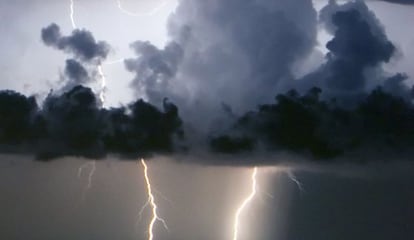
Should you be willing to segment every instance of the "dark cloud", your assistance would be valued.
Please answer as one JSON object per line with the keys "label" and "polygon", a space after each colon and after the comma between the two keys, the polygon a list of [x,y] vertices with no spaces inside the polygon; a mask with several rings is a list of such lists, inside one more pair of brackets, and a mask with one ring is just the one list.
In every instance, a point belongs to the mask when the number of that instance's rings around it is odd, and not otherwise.
{"label": "dark cloud", "polygon": [[362,1],[353,2],[342,5],[337,5],[336,1],[331,1],[326,7],[321,10],[320,22],[333,34],[333,38],[328,42],[326,46],[329,51],[326,57],[326,63],[321,66],[316,71],[309,74],[299,81],[298,88],[304,90],[308,89],[313,86],[318,86],[324,89],[326,95],[334,97],[347,103],[355,103],[361,95],[369,92],[378,85],[382,85],[384,77],[373,76],[368,73],[369,70],[374,71],[381,72],[382,64],[389,62],[396,50],[395,46],[388,39],[385,34],[382,26],[373,14]]}
{"label": "dark cloud", "polygon": [[92,158],[99,158],[111,153],[128,156],[141,156],[145,154],[175,151],[173,139],[184,137],[181,128],[181,121],[178,115],[178,108],[167,100],[163,103],[164,111],[159,110],[150,104],[140,100],[122,108],[105,109],[99,108],[95,95],[90,89],[81,86],[77,86],[61,95],[49,94],[41,108],[37,108],[36,102],[33,97],[28,98],[15,92],[7,91],[0,92],[0,150],[22,153],[35,153],[39,159],[48,159],[60,156],[82,156]]}
{"label": "dark cloud", "polygon": [[371,69],[378,69],[381,75],[381,64],[389,61],[395,52],[395,47],[387,38],[381,25],[374,15],[361,0],[340,5],[333,1],[321,10],[320,22],[334,35],[326,46],[329,51],[326,57],[326,62],[315,71],[298,80],[293,85],[300,91],[292,90],[285,94],[277,95],[275,103],[260,105],[257,110],[251,111],[239,118],[227,132],[214,135],[209,142],[212,150],[225,153],[244,152],[263,150],[269,152],[281,152],[285,151],[316,159],[333,159],[344,156],[355,161],[365,161],[377,156],[382,160],[387,156],[408,156],[412,153],[410,149],[414,142],[414,127],[412,123],[414,118],[414,108],[412,104],[413,90],[404,83],[408,76],[401,73],[388,77],[382,76],[371,76],[367,71]]}
{"label": "dark cloud", "polygon": [[65,74],[69,80],[69,82],[72,86],[84,84],[88,82],[90,80],[88,72],[81,63],[73,59],[68,59],[67,61],[66,59]]}
{"label": "dark cloud", "polygon": [[97,102],[94,93],[88,88],[78,86],[59,96],[50,94],[46,99],[41,110],[38,115],[40,124],[36,127],[41,130],[41,139],[46,143],[45,148],[41,150],[41,154],[45,156],[49,155],[53,156],[53,154],[60,155],[61,153],[70,155],[78,152],[92,157],[96,154],[103,152],[103,143],[101,142],[102,132],[104,128],[104,122],[100,115]]}
{"label": "dark cloud", "polygon": [[414,5],[414,0],[383,0],[381,1],[392,3],[399,4]]}
{"label": "dark cloud", "polygon": [[144,88],[151,102],[159,102],[165,97],[160,95],[159,90],[160,85],[166,85],[161,88],[167,88],[167,81],[175,76],[177,72],[178,63],[182,60],[183,54],[183,50],[177,43],[173,42],[169,43],[162,51],[150,43],[142,41],[137,41],[130,45],[140,57],[137,59],[129,59],[124,62],[128,71],[135,72],[137,76],[133,81],[132,84],[135,88]]}
{"label": "dark cloud", "polygon": [[414,89],[413,85],[410,89],[405,83],[407,79],[408,81],[408,76],[402,73],[398,73],[386,79],[384,83],[384,89],[388,92],[396,96],[399,96],[407,100],[407,101],[411,101],[414,97]]}
{"label": "dark cloud", "polygon": [[[166,96],[178,104],[187,117],[187,121],[192,123],[196,128],[205,131],[217,127],[216,120],[222,118],[221,105],[226,104],[236,113],[241,113],[258,104],[271,100],[274,93],[292,78],[291,68],[293,64],[301,61],[311,52],[316,41],[316,13],[310,0],[298,0],[281,2],[262,0],[258,1],[244,0],[213,1],[193,0],[183,0],[170,18],[168,29],[171,42],[163,49],[158,49],[149,43],[143,42],[134,43],[132,47],[137,54],[137,58],[126,61],[127,69],[136,74],[132,84],[137,93],[146,95],[151,102],[157,102]],[[196,115],[193,109],[198,109]]]}
{"label": "dark cloud", "polygon": [[363,80],[363,69],[369,67],[373,67],[383,62],[388,62],[394,52],[395,48],[393,44],[386,39],[381,39],[374,35],[369,26],[362,18],[359,12],[354,10],[343,12],[337,12],[332,18],[334,24],[337,28],[334,38],[327,43],[327,47],[330,52],[328,56],[328,64],[332,71],[331,79],[327,79],[327,83],[328,87],[350,90],[354,90],[362,88]]}
{"label": "dark cloud", "polygon": [[376,37],[381,38],[386,38],[384,31],[384,27],[376,16],[374,12],[370,10],[364,1],[351,1],[340,4],[335,0],[330,0],[328,4],[321,9],[319,13],[319,23],[330,33],[334,35],[337,28],[333,22],[333,15],[339,12],[345,12],[353,10],[359,12],[361,19],[369,25],[370,30]]}
{"label": "dark cloud", "polygon": [[37,112],[37,105],[34,97],[27,97],[16,92],[7,90],[2,90],[4,91],[0,91],[0,144],[4,147],[1,149],[7,149],[15,145],[23,143],[26,139],[31,138],[31,123],[32,123],[34,114]]}
{"label": "dark cloud", "polygon": [[86,30],[75,29],[70,36],[62,36],[59,26],[53,23],[41,30],[41,37],[45,45],[67,52],[75,56],[72,58],[66,60],[65,65],[64,73],[61,77],[61,86],[57,87],[60,93],[71,90],[74,87],[78,85],[86,85],[96,78],[96,70],[92,70],[102,63],[108,55],[110,49],[108,44],[103,41],[96,41],[93,36],[92,33]]}
{"label": "dark cloud", "polygon": [[397,153],[403,155],[412,154],[411,148],[414,143],[414,106],[402,98],[394,96],[385,92],[380,88],[374,90],[368,95],[354,108],[350,109],[342,108],[333,100],[325,101],[320,98],[321,92],[320,88],[314,88],[304,95],[300,95],[295,91],[291,91],[286,94],[281,94],[276,97],[276,102],[272,104],[262,105],[256,110],[248,113],[239,119],[229,134],[212,138],[211,143],[212,149],[219,152],[230,153],[257,150],[261,148],[267,151],[288,151],[316,159],[331,159],[346,154],[357,153],[356,157],[350,159],[356,161],[366,161],[371,160],[373,156],[381,152],[383,159],[390,154],[394,155]]}
{"label": "dark cloud", "polygon": [[[340,5],[333,1],[321,10],[319,21],[333,36],[327,44],[326,60],[319,68],[300,79],[295,79],[292,69],[315,49],[317,20],[311,1],[297,0],[284,3],[263,0],[223,1],[182,0],[169,23],[170,42],[161,50],[149,42],[138,41],[130,45],[138,57],[125,61],[127,70],[136,74],[132,84],[135,90],[149,99],[148,103],[140,100],[121,108],[105,109],[98,107],[95,95],[89,88],[77,86],[59,94],[50,94],[40,108],[34,107],[17,116],[20,122],[28,122],[30,137],[22,136],[23,143],[4,142],[22,149],[26,147],[43,158],[67,155],[77,155],[89,157],[102,157],[109,153],[118,153],[125,156],[136,156],[140,154],[189,150],[194,155],[199,149],[229,154],[268,152],[272,154],[281,152],[317,159],[333,159],[351,156],[354,161],[370,159],[376,154],[407,154],[414,142],[414,109],[412,104],[413,90],[407,86],[405,73],[386,74],[381,66],[392,58],[396,50],[388,39],[380,22],[361,0]],[[77,30],[69,37],[62,37],[58,27],[53,24],[42,31],[44,43],[74,53],[81,61],[107,56],[98,54],[96,49],[98,45],[89,32]],[[87,71],[78,60],[68,60],[64,74],[76,85],[88,81]],[[91,55],[82,50],[84,41],[76,38],[91,40]],[[183,122],[178,114],[178,108],[165,97],[178,104]],[[182,142],[185,130],[186,142]],[[290,88],[294,89],[283,95]]]}
{"label": "dark cloud", "polygon": [[59,26],[54,23],[47,27],[42,29],[41,33],[41,37],[44,43],[49,46],[74,54],[76,58],[86,62],[96,61],[99,62],[106,58],[109,52],[109,46],[106,42],[102,41],[96,41],[93,36],[92,33],[86,30],[80,30],[78,29],[74,30],[70,36],[62,36]]}

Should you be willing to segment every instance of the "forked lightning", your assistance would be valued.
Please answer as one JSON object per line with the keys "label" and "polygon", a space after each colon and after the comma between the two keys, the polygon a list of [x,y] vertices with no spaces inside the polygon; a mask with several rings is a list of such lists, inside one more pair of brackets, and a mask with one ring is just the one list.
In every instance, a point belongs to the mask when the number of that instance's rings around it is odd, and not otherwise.
{"label": "forked lightning", "polygon": [[158,221],[162,223],[168,231],[168,227],[165,221],[165,220],[160,217],[159,216],[157,211],[158,207],[155,201],[155,197],[154,197],[152,188],[150,180],[148,173],[148,167],[144,159],[141,159],[141,163],[144,168],[144,175],[147,188],[148,200],[146,204],[150,204],[150,205],[152,209],[152,218],[148,227],[148,240],[153,240],[154,236],[153,230],[156,222]]}

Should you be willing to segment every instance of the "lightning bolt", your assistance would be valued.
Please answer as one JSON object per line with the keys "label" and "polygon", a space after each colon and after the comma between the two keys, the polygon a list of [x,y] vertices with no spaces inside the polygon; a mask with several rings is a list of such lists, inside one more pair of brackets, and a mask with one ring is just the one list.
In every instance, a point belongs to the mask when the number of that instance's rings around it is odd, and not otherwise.
{"label": "lightning bolt", "polygon": [[168,227],[165,221],[165,220],[158,216],[158,214],[157,209],[158,209],[157,205],[155,201],[155,197],[154,197],[150,180],[148,173],[148,167],[144,159],[141,159],[141,163],[144,168],[144,175],[147,187],[148,201],[141,210],[141,214],[143,210],[148,204],[151,206],[152,210],[152,218],[148,227],[148,240],[153,240],[154,236],[153,230],[154,226],[157,221],[161,222],[164,226],[165,229],[168,230]]}
{"label": "lightning bolt", "polygon": [[[101,87],[99,95],[99,97],[103,108],[105,104],[105,102],[106,80],[106,79],[103,68],[101,63],[100,62],[97,68],[99,77],[100,77],[101,83]],[[73,29],[77,29],[77,26],[75,22],[74,13],[74,0],[70,0],[70,17]]]}
{"label": "lightning bolt", "polygon": [[91,169],[90,170],[88,176],[88,183],[85,187],[82,195],[82,199],[84,202],[86,195],[86,194],[91,187],[92,187],[92,183],[93,177],[95,173],[96,169],[96,161],[90,161],[80,166],[78,170],[78,178],[80,178],[82,177],[82,173],[84,169],[90,166]]}
{"label": "lightning bolt", "polygon": [[[96,161],[92,161],[84,164],[79,167],[78,172],[78,178],[81,178],[82,172],[85,167],[91,166],[91,169],[88,176],[88,183],[86,187],[85,187],[82,195],[82,199],[84,200],[89,189],[91,188],[92,184],[93,177],[95,173],[96,169]],[[106,80],[101,64],[99,64],[98,67],[98,73],[101,79],[101,90],[99,95],[102,105],[103,106],[104,106],[105,100]],[[74,15],[75,15],[74,10],[74,0],[70,0],[70,16],[72,27],[73,29],[77,29],[77,24],[76,26]]]}
{"label": "lightning bolt", "polygon": [[240,225],[240,217],[243,211],[246,207],[253,199],[256,194],[257,190],[257,178],[256,180],[257,172],[257,167],[254,167],[251,177],[251,192],[244,200],[237,210],[235,216],[234,220],[233,235],[233,240],[237,240],[238,238],[239,231]]}
{"label": "lightning bolt", "polygon": [[304,188],[303,185],[297,178],[291,170],[287,170],[289,171],[286,171],[286,173],[290,180],[294,182],[297,186],[300,192],[302,193],[304,192]]}
{"label": "lightning bolt", "polygon": [[121,12],[123,12],[123,13],[133,17],[139,17],[152,16],[156,14],[166,6],[167,6],[168,2],[168,0],[163,1],[159,6],[157,6],[150,11],[142,13],[128,11],[127,9],[123,8],[121,0],[117,0],[117,5]]}
{"label": "lightning bolt", "polygon": [[[117,0],[117,6],[120,11],[125,14],[134,17],[140,17],[153,16],[159,12],[161,10],[168,5],[169,1],[168,0],[164,0],[161,4],[157,6],[150,11],[142,13],[134,12],[132,12],[124,8],[121,0]],[[121,58],[116,60],[111,61],[107,61],[103,64],[107,65],[111,65],[121,63],[125,61],[125,58]]]}
{"label": "lightning bolt", "polygon": [[[149,206],[150,202],[148,199],[147,201],[141,208],[139,212],[139,217],[137,225],[142,219],[142,216],[145,209]],[[174,202],[173,202],[162,194],[161,192],[155,189],[152,190],[156,193],[162,198],[166,201],[170,203],[172,205],[174,205]]]}
{"label": "lightning bolt", "polygon": [[[167,0],[163,1],[161,4],[150,11],[142,14],[136,13],[131,12],[123,8],[121,0],[117,0],[117,5],[120,10],[124,13],[131,16],[152,16],[154,15],[168,4]],[[103,107],[105,106],[105,102],[106,98],[105,99],[106,85],[106,77],[103,69],[102,64],[101,62],[98,66],[98,72],[101,82],[101,87],[99,97]],[[74,13],[74,0],[70,0],[70,16],[72,27],[73,29],[77,29],[77,26],[75,22]],[[105,65],[109,65],[121,63],[126,59],[122,58],[121,58],[116,60],[108,62],[102,63]]]}
{"label": "lightning bolt", "polygon": [[77,28],[74,18],[74,0],[70,0],[70,16],[72,27],[72,28],[76,29]]}
{"label": "lightning bolt", "polygon": [[[144,175],[147,187],[148,199],[146,203],[141,209],[139,213],[141,219],[142,214],[146,207],[150,205],[152,209],[152,218],[148,227],[148,240],[153,240],[154,236],[153,230],[156,222],[158,221],[162,223],[165,229],[168,230],[168,227],[165,220],[158,216],[157,206],[151,185],[150,179],[148,173],[148,167],[144,159],[141,159],[141,163],[144,168]],[[92,186],[92,181],[94,174],[96,170],[96,161],[92,161],[84,164],[78,168],[78,177],[80,178],[85,167],[91,166],[91,170],[88,176],[88,183],[84,190],[83,199],[84,199],[87,192]],[[104,71],[101,63],[100,62],[97,68],[101,81],[101,90],[99,96],[103,107],[105,103],[106,79]],[[75,23],[74,16],[74,0],[70,0],[70,17],[73,29],[76,29],[77,27]],[[149,16],[153,15],[166,5],[168,1],[164,1],[160,6],[145,14],[142,16],[149,15]],[[118,6],[121,11],[130,15],[138,16],[138,14],[131,13],[122,8],[121,0],[118,1]],[[124,58],[123,58],[110,62],[103,63],[106,65],[109,65],[119,63],[124,61]]]}
{"label": "lightning bolt", "polygon": [[105,105],[105,103],[106,97],[105,99],[106,83],[106,78],[101,64],[99,64],[97,70],[98,68],[98,72],[101,79],[101,90],[99,94],[99,97],[101,101],[102,107],[106,106]]}

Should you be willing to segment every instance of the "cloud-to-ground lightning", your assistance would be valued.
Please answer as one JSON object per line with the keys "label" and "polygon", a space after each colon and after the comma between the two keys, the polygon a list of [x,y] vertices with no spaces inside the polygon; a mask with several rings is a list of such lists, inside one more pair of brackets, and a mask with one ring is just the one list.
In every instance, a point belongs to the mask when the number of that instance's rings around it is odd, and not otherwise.
{"label": "cloud-to-ground lightning", "polygon": [[[90,173],[89,171],[88,178],[88,183],[84,189],[82,196],[82,200],[84,201],[86,196],[87,191],[92,187],[92,182],[96,169],[96,161],[90,161],[80,166],[78,170],[78,177],[80,178],[82,174],[83,169],[86,167],[91,166]],[[106,79],[100,63],[98,66],[98,74],[100,75],[101,81],[101,91],[99,96],[101,101],[102,105],[103,106],[105,102]],[[73,29],[77,29],[77,26],[75,22],[75,16],[74,18],[75,13],[74,8],[75,10],[74,1],[75,0],[70,0],[70,16],[72,27]]]}
{"label": "cloud-to-ground lightning", "polygon": [[292,180],[297,186],[300,192],[302,193],[304,192],[304,188],[302,183],[298,180],[294,173],[290,170],[286,171],[286,173],[290,180]]}
{"label": "cloud-to-ground lightning", "polygon": [[83,170],[87,167],[90,167],[90,170],[88,176],[88,183],[85,187],[82,195],[82,199],[84,202],[86,195],[87,191],[92,187],[92,182],[94,174],[96,170],[96,161],[90,161],[80,166],[78,170],[78,178],[81,178]]}
{"label": "cloud-to-ground lightning", "polygon": [[233,230],[233,240],[237,240],[238,239],[240,224],[240,217],[243,211],[246,207],[253,199],[256,194],[257,190],[257,180],[256,178],[258,170],[257,167],[254,167],[251,177],[251,185],[252,183],[251,189],[251,193],[246,197],[242,203],[238,208],[235,215]]}
{"label": "cloud-to-ground lightning", "polygon": [[[142,206],[139,212],[139,217],[138,222],[142,220],[142,216],[144,211],[149,205],[150,204],[149,199],[148,199],[146,203]],[[166,197],[159,191],[155,189],[152,189],[154,193],[158,194],[158,195],[166,201],[170,203],[171,205],[175,205],[174,204],[171,200]]]}
{"label": "cloud-to-ground lightning", "polygon": [[121,12],[130,16],[137,17],[139,17],[152,16],[156,14],[166,6],[168,6],[167,5],[169,1],[167,0],[162,1],[161,4],[152,9],[151,11],[139,13],[140,12],[132,12],[126,9],[122,6],[122,2],[121,0],[117,0],[117,5]]}
{"label": "cloud-to-ground lightning", "polygon": [[141,159],[141,163],[144,168],[144,175],[147,188],[148,200],[149,201],[145,204],[143,208],[145,208],[148,203],[151,206],[152,210],[152,218],[148,227],[148,240],[153,240],[154,236],[153,230],[154,228],[155,223],[158,221],[163,223],[164,227],[168,230],[168,227],[164,219],[161,218],[158,214],[157,209],[158,209],[153,192],[153,187],[152,189],[151,183],[148,172],[148,167],[144,159]]}
{"label": "cloud-to-ground lightning", "polygon": [[[141,217],[143,212],[148,205],[152,208],[152,218],[148,227],[148,240],[153,240],[154,236],[154,227],[157,220],[163,224],[164,228],[168,230],[168,227],[164,219],[159,216],[157,210],[157,206],[153,192],[148,172],[148,167],[144,159],[141,159],[141,163],[144,168],[144,175],[147,188],[148,200],[144,206],[141,209],[139,213],[141,219]],[[81,177],[83,169],[88,166],[91,165],[91,170],[88,176],[88,183],[84,190],[83,196],[83,200],[87,191],[91,188],[93,176],[96,170],[96,161],[92,161],[82,165],[78,171],[78,177]],[[97,68],[99,76],[101,80],[101,90],[99,96],[103,107],[105,103],[106,79],[102,65],[100,62]],[[75,30],[77,27],[74,20],[74,0],[70,0],[70,15],[72,26]],[[164,2],[159,8],[152,10],[154,11],[145,14],[149,15],[153,15],[168,2]],[[110,62],[104,63],[108,65],[123,62],[124,58]],[[118,0],[118,7],[125,13],[131,13],[122,8],[121,2]]]}

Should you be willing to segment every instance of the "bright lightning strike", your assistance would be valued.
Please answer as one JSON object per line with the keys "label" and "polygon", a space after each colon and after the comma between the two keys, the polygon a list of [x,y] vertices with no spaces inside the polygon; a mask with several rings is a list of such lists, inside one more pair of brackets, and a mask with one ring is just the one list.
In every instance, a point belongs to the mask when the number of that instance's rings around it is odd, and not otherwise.
{"label": "bright lightning strike", "polygon": [[70,0],[70,17],[72,26],[75,30],[77,28],[74,18],[74,0]]}
{"label": "bright lightning strike", "polygon": [[240,216],[246,207],[253,199],[256,194],[257,190],[257,182],[256,178],[257,174],[257,167],[254,167],[251,177],[252,187],[251,193],[247,197],[242,203],[237,210],[235,216],[233,232],[233,240],[237,240],[238,238],[239,229],[240,225]]}
{"label": "bright lightning strike", "polygon": [[144,168],[144,175],[147,187],[148,198],[148,202],[147,203],[143,208],[145,208],[149,202],[152,209],[152,218],[148,227],[148,240],[153,240],[154,236],[153,229],[156,222],[158,221],[162,222],[164,226],[168,231],[168,227],[165,221],[165,220],[158,216],[157,209],[158,208],[154,197],[152,188],[148,174],[148,168],[146,163],[144,159],[141,159],[141,163]]}
{"label": "bright lightning strike", "polygon": [[123,8],[121,0],[117,0],[117,5],[118,7],[123,13],[133,17],[139,17],[152,16],[156,14],[166,6],[167,6],[168,2],[168,0],[163,1],[160,5],[152,9],[151,11],[142,13],[128,11],[127,9]]}
{"label": "bright lightning strike", "polygon": [[[138,222],[142,220],[142,216],[144,211],[149,205],[150,203],[148,199],[147,201],[141,208],[139,212],[139,217]],[[170,203],[172,205],[174,205],[174,203],[169,199],[165,196],[159,191],[155,189],[153,189],[153,191],[166,201]]]}

